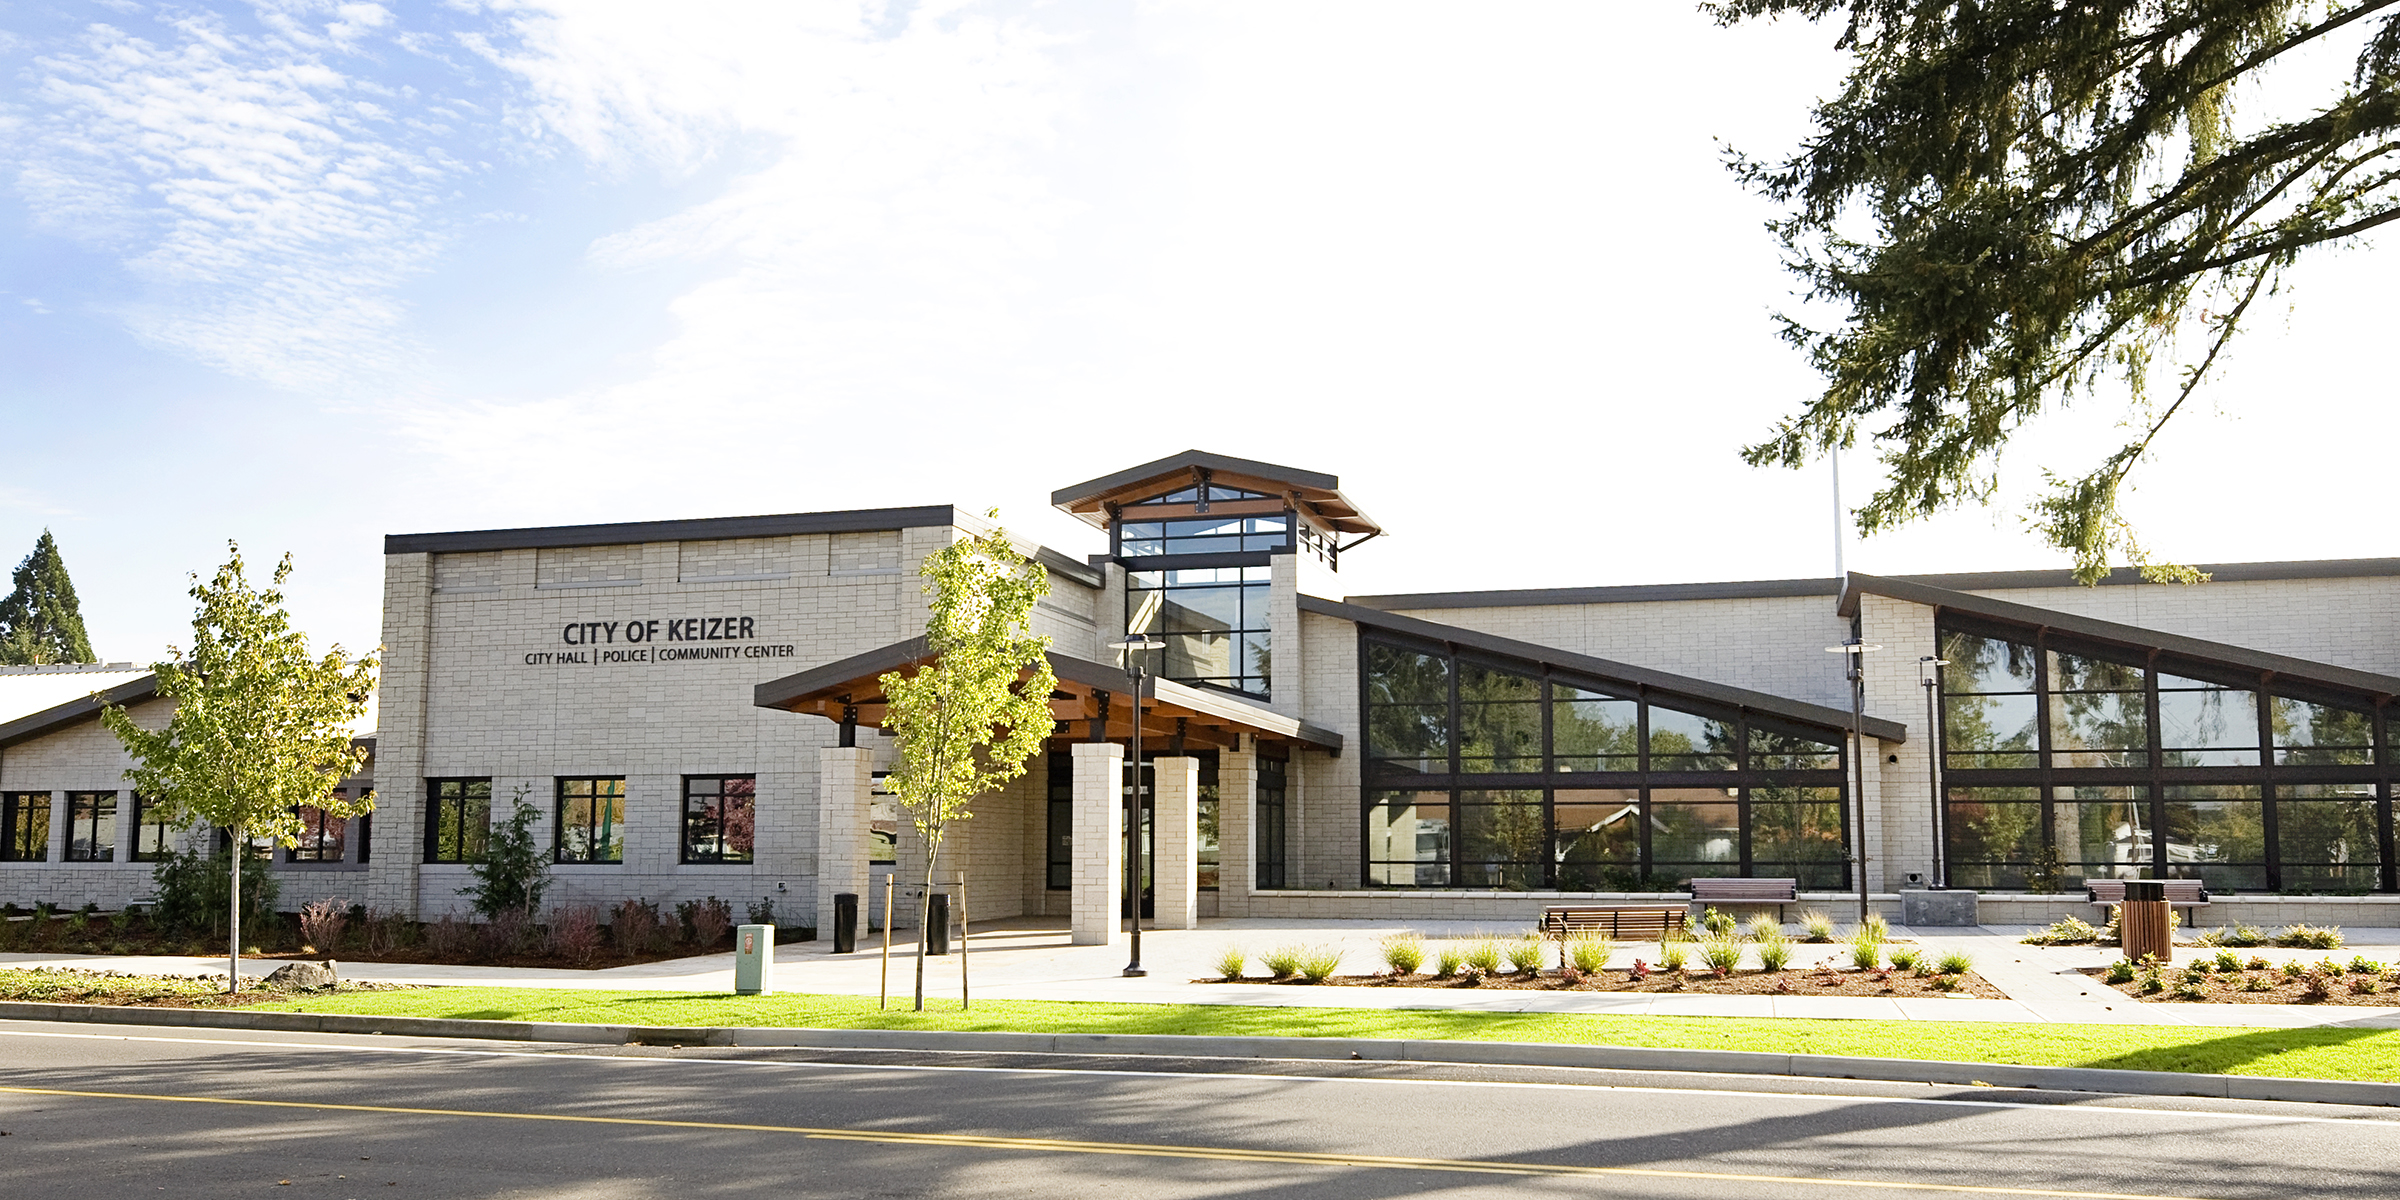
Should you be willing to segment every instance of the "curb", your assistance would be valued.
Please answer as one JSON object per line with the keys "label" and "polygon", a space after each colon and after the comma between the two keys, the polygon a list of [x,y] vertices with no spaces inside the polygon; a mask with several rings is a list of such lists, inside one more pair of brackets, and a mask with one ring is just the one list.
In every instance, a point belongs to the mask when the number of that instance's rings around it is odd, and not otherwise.
{"label": "curb", "polygon": [[310,1033],[379,1035],[601,1045],[685,1046],[1310,1060],[1350,1060],[1730,1074],[2023,1088],[2055,1091],[2391,1106],[2400,1106],[2400,1083],[2388,1083],[1755,1052],[1476,1041],[1115,1034],[856,1030],[755,1027],[663,1027],[0,1002],[0,1020]]}

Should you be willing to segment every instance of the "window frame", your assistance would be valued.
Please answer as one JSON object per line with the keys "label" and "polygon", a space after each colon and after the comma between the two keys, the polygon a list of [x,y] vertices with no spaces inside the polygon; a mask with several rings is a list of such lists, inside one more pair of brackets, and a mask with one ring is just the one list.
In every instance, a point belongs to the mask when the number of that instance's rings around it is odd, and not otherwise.
{"label": "window frame", "polygon": [[[67,829],[61,855],[61,862],[84,863],[116,862],[116,835],[118,831],[119,793],[113,789],[66,792]],[[77,835],[87,820],[91,827],[85,844],[91,848],[80,856],[76,851]],[[105,811],[108,836],[103,840],[99,835],[103,807]]]}
{"label": "window frame", "polygon": [[[626,814],[629,798],[626,775],[604,775],[600,776],[555,776],[552,834],[553,864],[564,866],[620,866],[624,864]],[[596,831],[610,831],[603,844],[614,856],[603,856],[597,852],[569,857],[567,812],[569,801],[578,799],[592,802],[592,812],[596,815],[600,810],[599,800],[609,800],[615,816],[614,822],[587,821],[582,824],[585,846],[591,848]],[[569,787],[576,784],[590,785],[590,792],[581,796],[570,796]],[[614,791],[603,792],[602,784],[615,784]]]}
{"label": "window frame", "polygon": [[[152,862],[163,861],[175,854],[178,848],[173,845],[173,835],[179,830],[187,827],[189,823],[178,824],[147,819],[159,808],[158,802],[135,791],[131,794],[132,816],[132,840],[128,852],[128,862]],[[161,831],[156,849],[145,849],[144,831],[153,828]]]}
{"label": "window frame", "polygon": [[[682,805],[679,832],[679,864],[684,865],[734,866],[749,867],[756,863],[756,773],[682,775]],[[747,797],[752,831],[750,848],[739,857],[729,857],[721,850],[715,855],[696,854],[694,844],[695,799],[715,799],[719,807],[715,835],[720,848],[727,843],[731,812],[725,785],[736,780],[749,783]],[[716,781],[717,791],[708,793],[694,793],[695,782]]]}
{"label": "window frame", "polygon": [[[493,776],[446,776],[426,778],[427,802],[422,863],[445,865],[470,865],[483,862],[495,813],[495,789]],[[465,792],[476,784],[483,785],[482,805],[484,817],[481,829],[480,848],[470,854],[466,812],[476,798]],[[457,808],[458,852],[456,856],[443,856],[440,844],[443,810],[455,803]],[[455,797],[443,796],[443,787],[452,784],[459,785],[461,794]]]}
{"label": "window frame", "polygon": [[[0,862],[47,862],[50,837],[56,818],[56,795],[49,791],[12,791],[0,794]],[[38,837],[34,836],[27,817],[38,815]]]}

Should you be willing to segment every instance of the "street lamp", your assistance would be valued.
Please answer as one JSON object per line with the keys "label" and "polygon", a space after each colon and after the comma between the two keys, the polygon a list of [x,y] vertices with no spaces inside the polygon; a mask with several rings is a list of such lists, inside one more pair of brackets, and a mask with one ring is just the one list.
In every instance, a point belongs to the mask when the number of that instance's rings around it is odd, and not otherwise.
{"label": "street lamp", "polygon": [[1933,870],[1930,885],[1937,890],[1946,888],[1946,859],[1944,851],[1944,810],[1940,776],[1940,748],[1935,703],[1940,668],[1949,665],[1948,661],[1933,655],[1924,655],[1917,661],[1926,702],[1925,742],[1928,756],[1928,774],[1932,821]]}
{"label": "street lamp", "polygon": [[1870,914],[1867,876],[1866,781],[1863,729],[1863,658],[1865,654],[1883,649],[1881,645],[1865,643],[1861,637],[1851,637],[1838,646],[1825,647],[1826,652],[1846,655],[1852,696],[1851,752],[1856,766],[1856,812],[1853,860],[1855,870],[1860,924],[1864,926]]}
{"label": "street lamp", "polygon": [[1141,860],[1140,819],[1142,716],[1142,689],[1145,676],[1142,654],[1164,648],[1164,643],[1151,638],[1145,633],[1133,632],[1114,645],[1123,653],[1125,670],[1132,683],[1131,786],[1128,790],[1126,804],[1126,896],[1131,925],[1131,957],[1122,974],[1127,977],[1139,977],[1147,975],[1141,963],[1140,873]]}

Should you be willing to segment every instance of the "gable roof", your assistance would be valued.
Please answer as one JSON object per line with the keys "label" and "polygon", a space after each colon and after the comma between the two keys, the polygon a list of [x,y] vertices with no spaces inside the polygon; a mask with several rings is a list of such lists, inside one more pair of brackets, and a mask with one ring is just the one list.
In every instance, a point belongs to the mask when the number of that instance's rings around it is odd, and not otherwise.
{"label": "gable roof", "polygon": [[[0,712],[12,719],[0,720],[0,749],[16,745],[79,723],[97,719],[103,705],[126,705],[150,698],[156,691],[156,676],[146,670],[101,669],[86,672],[47,674],[31,677],[54,683],[63,682],[74,688],[73,697],[30,712]],[[0,677],[0,702],[4,702],[9,692],[25,690],[5,686],[22,676]],[[45,691],[42,700],[54,699],[56,691]],[[102,699],[95,699],[92,692],[100,692]]]}
{"label": "gable roof", "polygon": [[2188,658],[2385,696],[2400,695],[2400,678],[1983,596],[1910,580],[1853,573],[1836,606],[1842,616],[1855,616],[1863,595],[1872,594],[2016,625],[2050,629],[2131,648],[2156,649]]}
{"label": "gable roof", "polygon": [[[1472,630],[1302,594],[1298,599],[1300,609],[1370,627],[1527,661],[1581,675],[1633,684],[1666,693],[1756,712],[1822,728],[1847,729],[1853,717],[1849,711],[1572,652]],[[1908,728],[1899,722],[1867,715],[1861,721],[1862,731],[1884,742],[1905,742]]]}
{"label": "gable roof", "polygon": [[1337,476],[1195,450],[1188,450],[1053,492],[1052,505],[1097,527],[1106,528],[1112,506],[1138,501],[1196,479],[1205,471],[1212,482],[1259,492],[1292,502],[1323,526],[1341,533],[1378,534],[1382,528],[1340,492]]}

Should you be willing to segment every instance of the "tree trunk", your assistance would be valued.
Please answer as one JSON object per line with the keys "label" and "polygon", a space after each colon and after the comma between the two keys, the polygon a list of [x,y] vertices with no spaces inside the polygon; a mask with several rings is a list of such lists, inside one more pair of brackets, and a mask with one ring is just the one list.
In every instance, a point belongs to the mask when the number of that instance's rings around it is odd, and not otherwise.
{"label": "tree trunk", "polygon": [[241,870],[245,844],[243,828],[237,826],[232,829],[233,840],[230,881],[230,938],[228,968],[229,976],[228,991],[237,994],[240,989],[238,966],[240,951],[241,905]]}
{"label": "tree trunk", "polygon": [[931,908],[930,897],[934,882],[941,837],[937,833],[927,839],[927,859],[924,890],[921,894],[919,920],[920,938],[915,968],[914,1011],[924,1010],[925,988],[925,966],[930,947],[929,943]]}

